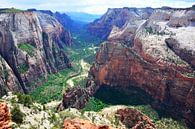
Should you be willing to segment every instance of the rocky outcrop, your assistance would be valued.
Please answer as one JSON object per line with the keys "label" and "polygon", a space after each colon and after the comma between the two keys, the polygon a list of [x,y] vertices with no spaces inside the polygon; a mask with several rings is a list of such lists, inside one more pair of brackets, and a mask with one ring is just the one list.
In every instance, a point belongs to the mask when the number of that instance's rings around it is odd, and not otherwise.
{"label": "rocky outcrop", "polygon": [[12,70],[5,60],[0,56],[0,96],[2,96],[8,92],[6,91],[14,91],[23,92],[22,88],[17,78],[14,74]]}
{"label": "rocky outcrop", "polygon": [[76,119],[68,120],[68,119],[64,121],[64,129],[115,129],[115,128],[105,125],[96,125],[87,120],[86,120],[75,118]]}
{"label": "rocky outcrop", "polygon": [[125,108],[126,109],[121,109],[117,110],[116,115],[119,120],[129,129],[156,129],[156,128],[152,122],[152,120],[145,115],[140,112],[139,111],[135,109]]}
{"label": "rocky outcrop", "polygon": [[191,50],[189,50],[185,48],[181,48],[180,45],[177,40],[172,38],[169,38],[165,40],[166,43],[169,48],[177,55],[182,59],[189,63],[191,67],[195,70],[195,52]]}
{"label": "rocky outcrop", "polygon": [[[66,45],[70,45],[72,41],[71,38],[70,33],[66,31],[58,21],[53,17],[43,13],[38,12],[24,11],[25,12],[9,13],[0,13],[0,43],[1,41],[0,50],[0,54],[10,68],[13,72],[12,77],[15,77],[21,87],[22,91],[26,93],[31,91],[34,89],[47,79],[48,73],[53,73],[68,67],[70,67],[70,62],[63,50]],[[14,88],[18,85],[11,85],[14,83],[7,85],[3,86],[6,91],[19,91]],[[9,75],[8,74],[8,78],[11,78]]]}
{"label": "rocky outcrop", "polygon": [[11,117],[7,106],[5,102],[0,102],[0,129],[11,129]]}
{"label": "rocky outcrop", "polygon": [[92,80],[88,82],[89,87],[87,88],[82,88],[78,86],[73,88],[71,88],[65,91],[65,93],[63,95],[63,99],[59,106],[58,105],[58,109],[59,111],[69,108],[75,108],[80,109],[84,108],[87,103],[89,99],[96,91],[99,87],[96,87],[94,82],[92,81],[94,80]]}

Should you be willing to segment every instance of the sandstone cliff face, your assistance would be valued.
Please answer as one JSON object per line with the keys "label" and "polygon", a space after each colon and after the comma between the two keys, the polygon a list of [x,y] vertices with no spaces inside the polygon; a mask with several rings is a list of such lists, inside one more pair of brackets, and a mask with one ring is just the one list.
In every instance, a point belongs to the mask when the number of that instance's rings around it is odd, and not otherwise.
{"label": "sandstone cliff face", "polygon": [[[164,10],[156,9],[148,19],[137,26],[136,31],[132,26],[126,25],[114,33],[111,33],[107,42],[102,45],[96,56],[96,63],[92,67],[90,73],[94,78],[95,82],[98,86],[104,85],[120,87],[125,87],[134,86],[144,90],[154,98],[157,100],[171,112],[182,114],[185,119],[193,126],[195,121],[195,100],[194,96],[195,92],[194,88],[195,84],[194,69],[194,59],[195,47],[194,40],[195,35],[194,17],[195,11],[191,10]],[[128,47],[125,43],[129,41],[120,41],[127,38],[123,36],[127,37],[133,41],[131,44],[132,47]],[[178,23],[174,23],[173,19],[177,19]],[[130,32],[135,36],[133,36],[126,32]],[[186,76],[190,74],[192,76]]]}
{"label": "sandstone cliff face", "polygon": [[[194,127],[195,119],[195,92],[194,88],[195,84],[194,68],[195,38],[194,40],[195,34],[194,17],[195,11],[191,9],[156,9],[145,20],[136,18],[132,16],[136,24],[131,24],[131,20],[127,21],[127,23],[122,26],[114,27],[109,36],[108,41],[102,44],[99,51],[96,56],[96,60],[90,71],[90,79],[93,80],[96,85],[93,91],[104,85],[112,87],[136,87],[143,90],[156,100],[155,105],[156,108],[164,108],[166,112],[168,112],[174,115],[182,115],[190,126]],[[100,22],[105,16],[101,20],[95,21],[98,25],[96,29],[100,29],[101,31],[105,31],[105,27],[101,27],[104,23]],[[88,88],[92,85],[87,84]],[[128,9],[124,9],[125,13]],[[111,14],[107,12],[108,16]],[[74,104],[79,102],[77,100]]]}
{"label": "sandstone cliff face", "polygon": [[[26,93],[32,90],[42,83],[43,81],[47,79],[47,74],[52,72],[56,72],[65,68],[70,67],[70,63],[67,57],[63,51],[63,47],[71,44],[71,38],[70,33],[68,33],[56,19],[46,14],[35,12],[25,11],[27,12],[11,13],[0,13],[0,43],[1,41],[0,49],[0,53],[2,57],[10,68],[13,73],[7,72],[11,74],[8,78],[15,78],[19,83],[21,87],[22,91]],[[17,85],[13,85],[13,81],[12,84],[5,85],[3,86],[6,91],[18,91],[13,87],[17,87]]]}
{"label": "sandstone cliff face", "polygon": [[23,92],[22,88],[17,78],[10,67],[4,59],[0,56],[0,78],[1,76],[0,81],[0,96],[2,96],[8,92],[6,91],[14,91]]}
{"label": "sandstone cliff face", "polygon": [[[103,44],[97,56],[95,65],[91,69],[90,74],[94,77],[96,84],[100,86],[102,85],[106,85],[114,87],[123,87],[136,86],[145,91],[162,104],[168,105],[172,108],[167,110],[173,110],[173,112],[181,112],[184,116],[190,114],[191,117],[194,117],[195,103],[193,93],[194,95],[195,78],[189,78],[182,75],[176,68],[169,65],[165,65],[154,62],[149,62],[139,55],[132,49],[122,45],[118,42],[113,43],[107,42],[109,43]],[[194,118],[188,121],[191,121],[193,124]]]}

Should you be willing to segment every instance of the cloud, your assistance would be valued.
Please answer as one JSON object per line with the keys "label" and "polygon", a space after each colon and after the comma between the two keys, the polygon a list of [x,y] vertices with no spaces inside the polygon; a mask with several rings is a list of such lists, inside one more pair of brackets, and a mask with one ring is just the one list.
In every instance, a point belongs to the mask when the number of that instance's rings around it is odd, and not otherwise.
{"label": "cloud", "polygon": [[32,1],[26,0],[1,0],[0,2],[0,6],[1,8],[6,7],[13,7],[23,9],[33,8],[42,9],[48,10],[65,12],[69,11],[78,12],[84,12],[96,14],[102,14],[106,12],[107,8],[111,8],[130,7],[160,7],[164,6],[179,7],[189,7],[195,4],[195,0],[30,0]]}

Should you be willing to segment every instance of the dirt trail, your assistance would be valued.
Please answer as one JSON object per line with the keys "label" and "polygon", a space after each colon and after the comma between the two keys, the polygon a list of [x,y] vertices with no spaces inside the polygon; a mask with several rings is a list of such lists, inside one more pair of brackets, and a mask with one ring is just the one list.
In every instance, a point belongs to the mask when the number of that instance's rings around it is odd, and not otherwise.
{"label": "dirt trail", "polygon": [[78,75],[68,79],[67,82],[66,82],[69,87],[74,87],[74,80],[76,79],[80,79],[84,78],[88,76],[88,72],[90,68],[90,64],[89,64],[82,59],[79,61],[81,68],[81,73]]}

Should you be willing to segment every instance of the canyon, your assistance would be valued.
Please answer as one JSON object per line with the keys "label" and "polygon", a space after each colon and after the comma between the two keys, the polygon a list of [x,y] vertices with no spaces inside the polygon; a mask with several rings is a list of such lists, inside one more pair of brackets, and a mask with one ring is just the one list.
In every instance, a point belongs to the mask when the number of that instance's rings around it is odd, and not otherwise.
{"label": "canyon", "polygon": [[[143,90],[155,100],[152,105],[156,108],[163,108],[165,112],[177,117],[182,116],[191,127],[194,127],[195,117],[195,100],[194,96],[195,92],[194,88],[195,84],[194,67],[194,55],[195,51],[194,36],[195,11],[191,8],[183,9],[166,8],[156,9],[146,9],[123,8],[119,9],[109,9],[106,14],[99,19],[90,24],[89,25],[89,31],[103,39],[108,39],[103,43],[102,43],[100,48],[96,55],[96,60],[89,72],[89,80],[86,86],[85,92],[80,92],[84,90],[79,88],[70,90],[70,92],[64,94],[64,99],[62,103],[67,108],[65,105],[71,100],[72,105],[69,103],[68,107],[73,107],[82,108],[86,100],[90,98],[88,96],[93,95],[101,87],[106,85],[107,86],[115,88],[121,88],[136,87]],[[66,95],[70,96],[77,93],[77,99],[73,98],[74,99],[66,99]],[[81,97],[80,101],[77,100]],[[143,10],[148,10],[143,12]],[[122,19],[121,21],[117,19]]]}
{"label": "canyon", "polygon": [[[195,12],[194,7],[188,8],[172,8],[168,7],[156,8],[111,8],[100,18],[91,23],[79,25],[77,21],[73,21],[67,14],[58,12],[54,13],[48,10],[42,10],[30,9],[25,11],[11,12],[4,12],[0,9],[0,96],[3,96],[0,101],[0,108],[2,108],[0,123],[3,126],[10,126],[10,122],[13,121],[12,126],[19,128],[55,128],[74,129],[81,128],[85,129],[89,128],[100,129],[122,129],[131,128],[135,129],[178,128],[194,128],[195,118],[195,27]],[[22,116],[22,123],[17,123],[14,119],[14,114],[12,113],[15,108]],[[164,123],[160,119],[166,117],[174,118],[175,119]]]}

